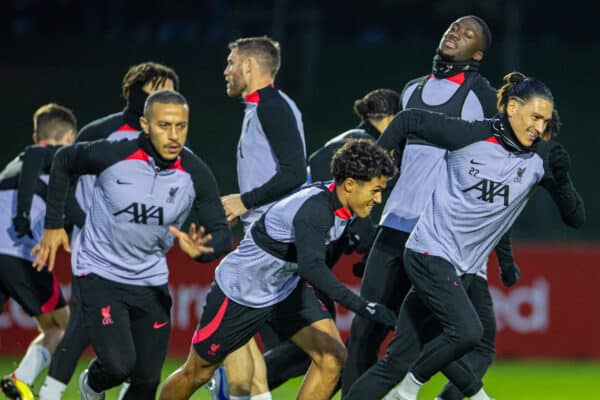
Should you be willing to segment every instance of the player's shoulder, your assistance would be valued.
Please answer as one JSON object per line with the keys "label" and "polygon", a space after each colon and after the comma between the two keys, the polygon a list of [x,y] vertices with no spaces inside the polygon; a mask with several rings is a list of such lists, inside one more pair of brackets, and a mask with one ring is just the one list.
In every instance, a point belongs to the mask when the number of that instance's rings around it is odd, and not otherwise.
{"label": "player's shoulder", "polygon": [[474,82],[473,83],[472,90],[476,92],[476,93],[480,95],[491,96],[495,97],[496,95],[497,89],[491,85],[488,79],[479,73],[473,75]]}
{"label": "player's shoulder", "polygon": [[184,148],[180,155],[181,165],[184,170],[189,173],[193,176],[196,174],[202,174],[203,176],[208,173],[211,175],[213,174],[208,165],[200,156],[195,153],[188,147],[184,147]]}
{"label": "player's shoulder", "polygon": [[79,132],[76,139],[77,142],[84,141],[91,141],[106,138],[111,133],[120,128],[124,123],[124,116],[123,112],[118,112],[95,120],[85,125]]}

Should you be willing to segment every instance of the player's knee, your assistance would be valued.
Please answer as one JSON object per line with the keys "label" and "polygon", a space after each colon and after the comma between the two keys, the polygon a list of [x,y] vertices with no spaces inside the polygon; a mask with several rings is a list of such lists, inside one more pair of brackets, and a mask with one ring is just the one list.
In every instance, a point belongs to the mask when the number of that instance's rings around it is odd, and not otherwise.
{"label": "player's knee", "polygon": [[114,381],[119,382],[123,382],[132,375],[135,369],[136,359],[135,361],[135,356],[129,356],[121,355],[121,357],[115,357],[115,358],[106,360],[106,369],[110,372],[113,377]]}
{"label": "player's knee", "polygon": [[467,348],[472,348],[480,344],[481,340],[483,336],[483,327],[480,321],[478,319],[469,323],[463,324],[457,333],[459,338],[458,341],[461,346]]}
{"label": "player's knee", "polygon": [[347,357],[347,351],[344,345],[338,341],[332,340],[325,344],[322,349],[322,353],[320,359],[317,363],[320,368],[324,369],[337,374],[341,371],[342,367],[346,361]]}

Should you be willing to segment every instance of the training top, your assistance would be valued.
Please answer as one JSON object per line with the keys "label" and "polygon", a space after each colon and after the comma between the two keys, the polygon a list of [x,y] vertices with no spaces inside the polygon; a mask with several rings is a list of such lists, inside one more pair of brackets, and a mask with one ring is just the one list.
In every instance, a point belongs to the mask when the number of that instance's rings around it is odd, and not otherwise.
{"label": "training top", "polygon": [[[121,112],[112,114],[94,121],[88,124],[81,129],[76,139],[76,143],[92,141],[104,139],[112,141],[118,141],[124,139],[132,140],[137,138],[142,130],[139,121],[139,116],[127,108]],[[76,225],[80,228],[83,224],[85,219],[85,215],[88,211],[95,181],[95,175],[82,175],[77,180],[75,191],[75,197],[77,202],[73,205],[71,198],[67,206],[67,215],[75,221]]]}
{"label": "training top", "polygon": [[546,188],[559,208],[564,222],[570,226],[577,227],[584,223],[585,217],[583,202],[569,178],[566,183],[557,184],[552,173],[553,163],[558,162],[551,157],[553,149],[561,146],[555,141],[546,142],[538,140],[531,149],[523,148],[516,139],[505,117],[470,122],[440,114],[416,109],[411,109],[399,113],[378,141],[384,148],[393,148],[410,132],[447,150],[445,167],[441,172],[423,213],[406,243],[406,247],[414,251],[444,258],[454,265],[458,274],[478,273],[503,234],[508,231],[539,184]]}
{"label": "training top", "polygon": [[306,183],[306,156],[304,132],[301,113],[295,103],[286,94],[272,86],[267,86],[246,96],[244,116],[241,133],[237,149],[237,173],[242,202],[249,211],[240,217],[246,230],[274,201],[279,199]]}
{"label": "training top", "polygon": [[126,284],[142,286],[155,286],[167,284],[168,270],[165,255],[173,244],[174,238],[168,230],[170,225],[180,228],[193,207],[198,218],[197,224],[205,227],[206,232],[213,236],[208,245],[214,247],[214,253],[203,255],[197,260],[203,262],[215,259],[231,249],[231,234],[228,228],[215,179],[209,167],[198,157],[185,148],[175,161],[164,160],[155,151],[146,135],[140,134],[136,140],[82,142],[59,150],[54,158],[48,192],[45,228],[52,229],[62,228],[62,216],[70,175],[94,174],[97,178],[90,201],[86,222],[72,247],[71,261],[74,273],[79,276],[93,273],[110,280]]}
{"label": "training top", "polygon": [[334,185],[315,184],[304,188],[274,203],[250,229],[236,250],[227,255],[218,266],[215,273],[215,280],[219,287],[229,298],[242,305],[255,308],[265,307],[281,302],[294,290],[301,278],[323,293],[351,310],[356,310],[366,305],[366,301],[359,297],[337,280],[329,268],[335,262],[341,247],[345,244],[344,233],[353,216],[349,211],[343,208],[337,196]]}
{"label": "training top", "polygon": [[[418,220],[430,196],[436,181],[444,166],[445,150],[416,135],[408,135],[403,153],[399,177],[393,188],[384,207],[380,224],[403,232],[411,232]],[[496,91],[475,68],[442,78],[437,78],[433,75],[418,78],[408,82],[401,94],[401,109],[415,108],[438,112],[470,121],[493,117],[496,113]]]}
{"label": "training top", "polygon": [[[24,152],[20,154],[8,164],[0,174],[0,253],[31,261],[35,260],[30,251],[40,241],[42,236],[46,209],[45,201],[47,189],[48,176],[53,157],[59,146],[43,146],[33,145],[26,148]],[[12,220],[16,216],[21,216],[29,219],[31,236],[27,234],[18,239]]]}

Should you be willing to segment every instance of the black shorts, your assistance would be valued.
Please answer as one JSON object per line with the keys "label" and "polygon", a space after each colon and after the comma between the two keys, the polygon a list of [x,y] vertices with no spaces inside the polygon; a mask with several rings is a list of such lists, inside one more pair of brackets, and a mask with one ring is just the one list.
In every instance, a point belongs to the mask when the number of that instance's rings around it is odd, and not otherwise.
{"label": "black shorts", "polygon": [[332,318],[326,306],[317,297],[312,287],[301,280],[298,285],[290,295],[283,301],[274,305],[262,308],[252,308],[241,305],[226,297],[216,283],[213,284],[206,300],[200,323],[192,338],[192,343],[198,355],[202,358],[213,363],[219,363],[230,353],[246,344],[258,331],[260,327],[267,323],[283,338],[289,338],[303,328],[323,319]]}
{"label": "black shorts", "polygon": [[35,317],[55,310],[64,307],[66,303],[61,291],[58,281],[54,275],[45,269],[40,272],[34,269],[30,261],[8,255],[0,254],[0,290],[3,294],[0,298],[5,297],[13,298],[29,315]]}

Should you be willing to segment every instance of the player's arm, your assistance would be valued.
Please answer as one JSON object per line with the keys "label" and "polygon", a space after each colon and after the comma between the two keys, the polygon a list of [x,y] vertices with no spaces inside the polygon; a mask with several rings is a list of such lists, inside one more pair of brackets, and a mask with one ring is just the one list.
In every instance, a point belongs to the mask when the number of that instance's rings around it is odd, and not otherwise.
{"label": "player's arm", "polygon": [[27,234],[32,238],[29,216],[37,182],[40,174],[49,172],[53,156],[58,147],[54,146],[30,146],[25,151],[22,158],[22,168],[19,177],[17,196],[17,206],[16,215],[13,219],[13,223],[18,237],[22,237]]}
{"label": "player's arm", "polygon": [[332,211],[324,204],[310,199],[301,206],[294,218],[293,223],[296,239],[298,270],[300,277],[332,299],[361,316],[378,322],[388,326],[394,326],[396,318],[394,313],[383,305],[372,303],[357,295],[340,282],[333,274],[326,264],[326,240],[333,221]]}
{"label": "player's arm", "polygon": [[395,149],[401,145],[409,134],[415,134],[431,143],[448,150],[455,150],[477,141],[485,139],[491,135],[490,123],[483,121],[465,121],[459,118],[448,116],[444,114],[418,109],[408,109],[398,113],[376,142],[386,149]]}
{"label": "player's arm", "polygon": [[542,156],[546,173],[540,183],[549,193],[551,197],[559,209],[562,220],[565,224],[574,228],[578,228],[582,226],[586,218],[584,204],[583,200],[577,191],[572,181],[569,173],[571,164],[569,155],[565,148],[558,142],[553,140],[543,144],[544,154]]}
{"label": "player's arm", "polygon": [[[194,202],[194,214],[197,219],[192,229],[197,226],[203,235],[196,234],[196,239],[194,240],[193,230],[187,233],[188,238],[177,235],[182,250],[199,262],[208,262],[216,259],[224,255],[232,249],[232,235],[227,223],[216,180],[210,168],[201,160],[194,157],[193,162],[185,163],[183,167],[189,170],[193,180],[196,193],[196,198]],[[203,249],[210,248],[209,252]]]}
{"label": "player's arm", "polygon": [[306,179],[306,163],[303,143],[294,117],[288,105],[283,101],[265,101],[257,106],[257,114],[266,136],[278,162],[278,169],[275,175],[263,185],[241,195],[241,199],[246,209],[252,209],[272,202],[279,199],[304,183]]}
{"label": "player's arm", "polygon": [[84,142],[71,146],[65,146],[56,152],[52,165],[46,203],[45,228],[41,241],[34,248],[32,252],[36,257],[33,263],[34,268],[41,270],[48,261],[48,270],[53,271],[56,252],[61,245],[70,252],[69,241],[64,228],[65,222],[63,217],[68,189],[71,176],[82,174],[97,174],[115,162],[134,152],[138,145],[136,141],[109,142],[102,140],[94,142]]}
{"label": "player's arm", "polygon": [[520,278],[520,270],[516,263],[515,264],[512,248],[512,227],[502,236],[495,248],[496,255],[500,268],[500,272],[501,279],[505,287],[512,287]]}

